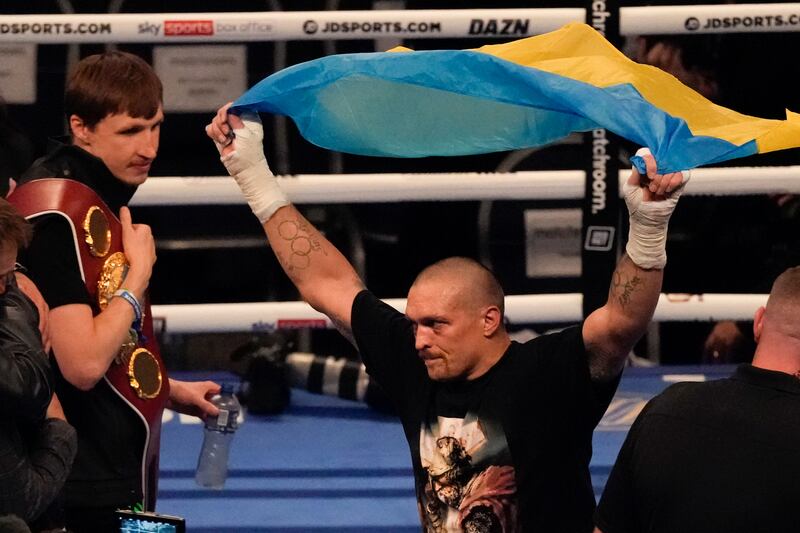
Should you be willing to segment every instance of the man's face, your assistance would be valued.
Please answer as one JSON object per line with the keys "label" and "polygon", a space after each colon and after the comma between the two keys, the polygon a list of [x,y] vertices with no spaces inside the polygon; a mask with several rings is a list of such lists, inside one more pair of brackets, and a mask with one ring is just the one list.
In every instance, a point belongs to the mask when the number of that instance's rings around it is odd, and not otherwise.
{"label": "man's face", "polygon": [[417,282],[409,291],[406,310],[406,315],[413,322],[415,334],[415,344],[419,357],[424,361],[429,377],[434,380],[441,381],[471,378],[481,357],[480,351],[483,321],[480,311],[465,303],[468,299],[464,298],[460,292],[467,288],[436,278]]}
{"label": "man's face", "polygon": [[1,245],[0,246],[0,295],[5,294],[7,287],[15,282],[14,277],[15,268],[18,250],[16,244],[12,243],[6,243]]}
{"label": "man's face", "polygon": [[108,115],[91,128],[75,124],[75,116],[71,117],[72,132],[75,144],[102,160],[114,176],[124,183],[131,185],[140,185],[147,179],[151,165],[157,154],[159,144],[160,128],[164,118],[163,111],[160,106],[157,113],[149,119],[131,117],[128,113]]}

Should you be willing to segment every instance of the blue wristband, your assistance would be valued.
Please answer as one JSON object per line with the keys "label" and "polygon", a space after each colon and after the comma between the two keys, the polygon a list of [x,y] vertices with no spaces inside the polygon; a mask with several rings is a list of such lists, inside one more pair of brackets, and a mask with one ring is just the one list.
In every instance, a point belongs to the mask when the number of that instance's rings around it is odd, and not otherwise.
{"label": "blue wristband", "polygon": [[132,324],[137,333],[141,334],[141,329],[143,314],[141,305],[135,295],[130,291],[126,289],[120,289],[115,292],[113,296],[122,298],[132,306],[135,314],[135,318]]}

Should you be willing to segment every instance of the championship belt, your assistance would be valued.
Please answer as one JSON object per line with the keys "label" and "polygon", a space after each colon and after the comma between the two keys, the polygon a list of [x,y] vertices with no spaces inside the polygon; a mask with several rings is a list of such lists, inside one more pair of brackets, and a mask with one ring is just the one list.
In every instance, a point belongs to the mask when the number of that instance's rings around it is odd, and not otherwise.
{"label": "championship belt", "polygon": [[[24,217],[29,219],[48,214],[57,214],[65,217],[70,221],[83,279],[92,302],[94,316],[104,310],[126,277],[129,264],[122,250],[122,229],[120,221],[94,191],[82,183],[62,178],[47,178],[32,181],[17,187],[8,199]],[[136,412],[146,428],[145,444],[142,453],[141,485],[147,510],[154,510],[157,492],[159,448],[162,414],[169,395],[169,382],[154,334],[149,299],[146,295],[142,307],[141,337],[133,328],[103,378],[125,403]]]}

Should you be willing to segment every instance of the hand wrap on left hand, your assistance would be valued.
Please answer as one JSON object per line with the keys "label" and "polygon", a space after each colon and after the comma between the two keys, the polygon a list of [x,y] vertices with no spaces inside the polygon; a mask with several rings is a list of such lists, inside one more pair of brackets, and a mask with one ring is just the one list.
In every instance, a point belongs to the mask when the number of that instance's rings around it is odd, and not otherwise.
{"label": "hand wrap on left hand", "polygon": [[[627,254],[635,264],[642,268],[649,269],[663,269],[667,260],[665,247],[666,243],[668,223],[685,185],[689,180],[691,171],[683,171],[683,182],[681,186],[670,193],[665,199],[657,201],[649,200],[644,200],[644,188],[640,185],[634,185],[626,182],[623,188],[625,201],[629,211],[630,228],[626,250]],[[645,155],[651,152],[646,148],[640,148],[635,155]]]}

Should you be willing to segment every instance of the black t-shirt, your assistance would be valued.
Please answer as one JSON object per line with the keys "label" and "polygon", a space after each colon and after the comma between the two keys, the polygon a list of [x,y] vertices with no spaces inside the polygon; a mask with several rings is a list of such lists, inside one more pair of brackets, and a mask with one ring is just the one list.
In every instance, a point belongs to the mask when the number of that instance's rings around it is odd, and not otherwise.
{"label": "black t-shirt", "polygon": [[[75,427],[78,437],[78,451],[64,492],[68,506],[93,507],[128,506],[141,500],[141,466],[145,429],[142,422],[103,379],[90,391],[81,391],[67,382],[56,366],[56,390],[68,420]],[[28,274],[38,287],[51,309],[70,304],[92,305],[82,277],[77,248],[81,237],[66,217],[58,214],[46,214],[30,220],[34,225],[33,239],[28,248],[20,253],[19,261],[27,268]],[[85,184],[94,189],[115,214],[129,201],[135,189],[121,182],[113,176],[101,160],[74,146],[55,143],[47,156],[35,162],[22,178],[21,183],[44,177],[65,177]]]}
{"label": "black t-shirt", "polygon": [[514,342],[489,372],[471,381],[437,382],[430,380],[415,348],[412,325],[405,316],[376,298],[372,293],[363,290],[354,300],[351,323],[354,336],[370,377],[375,378],[395,404],[410,447],[418,500],[425,529],[431,531],[511,531],[586,532],[592,530],[592,513],[595,505],[589,471],[592,432],[613,397],[618,380],[600,385],[591,381],[580,327],[574,327],[521,344]]}
{"label": "black t-shirt", "polygon": [[800,531],[800,483],[800,381],[788,374],[742,365],[731,378],[705,383],[682,383],[673,385],[649,402],[631,428],[611,473],[596,513],[597,526],[605,533],[662,532],[788,533]]}

